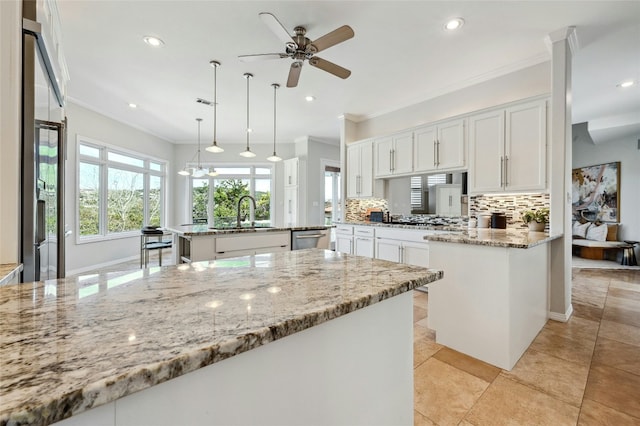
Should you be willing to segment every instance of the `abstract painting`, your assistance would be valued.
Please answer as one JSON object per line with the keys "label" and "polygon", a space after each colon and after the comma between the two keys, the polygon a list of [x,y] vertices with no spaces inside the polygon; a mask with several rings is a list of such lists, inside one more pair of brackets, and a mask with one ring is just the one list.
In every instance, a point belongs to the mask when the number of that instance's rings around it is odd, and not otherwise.
{"label": "abstract painting", "polygon": [[572,176],[572,198],[573,214],[575,219],[585,219],[589,221],[614,222],[619,222],[620,190],[620,162],[614,162],[603,164],[573,169]]}

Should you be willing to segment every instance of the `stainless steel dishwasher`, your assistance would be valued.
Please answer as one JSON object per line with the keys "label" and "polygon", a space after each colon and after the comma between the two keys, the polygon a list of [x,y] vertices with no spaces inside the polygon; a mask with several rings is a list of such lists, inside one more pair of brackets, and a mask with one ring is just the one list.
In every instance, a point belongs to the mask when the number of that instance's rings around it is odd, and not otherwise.
{"label": "stainless steel dishwasher", "polygon": [[292,238],[291,245],[291,250],[296,250],[312,248],[329,249],[329,229],[320,229],[318,230],[294,230],[291,234]]}

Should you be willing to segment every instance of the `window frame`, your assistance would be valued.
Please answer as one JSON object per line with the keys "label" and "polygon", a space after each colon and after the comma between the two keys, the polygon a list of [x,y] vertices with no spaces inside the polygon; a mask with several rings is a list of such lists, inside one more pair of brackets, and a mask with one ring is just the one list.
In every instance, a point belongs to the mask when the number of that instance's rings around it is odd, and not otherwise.
{"label": "window frame", "polygon": [[[109,232],[107,220],[108,216],[108,169],[113,168],[129,172],[139,173],[143,174],[143,224],[148,223],[150,214],[149,199],[151,176],[160,177],[160,226],[165,226],[166,214],[167,170],[169,169],[169,161],[157,157],[151,156],[125,148],[106,143],[81,135],[76,135],[76,152],[75,221],[76,244],[80,244],[128,238],[139,235],[140,229],[121,232]],[[80,163],[97,165],[99,169],[99,196],[98,233],[94,235],[81,236],[80,231]],[[107,159],[109,152],[137,159],[143,161],[143,168]],[[80,153],[81,145],[97,149],[98,157],[87,156]],[[151,169],[150,163],[161,164],[161,171]]]}
{"label": "window frame", "polygon": [[[275,198],[275,177],[276,169],[274,163],[255,163],[251,165],[244,163],[226,163],[222,162],[214,164],[208,164],[202,163],[203,168],[227,169],[230,168],[245,168],[250,170],[250,174],[222,174],[215,176],[207,176],[197,177],[189,176],[187,180],[188,198],[187,219],[189,223],[193,223],[192,208],[193,210],[193,180],[208,180],[207,223],[214,223],[214,211],[215,207],[214,202],[214,180],[227,179],[249,179],[249,194],[255,198],[255,180],[264,180],[268,177],[270,181],[270,225],[274,227],[276,222],[275,211],[276,202]],[[270,169],[270,174],[257,174],[255,169]],[[254,213],[252,210],[251,220],[255,220]],[[186,167],[193,167],[189,162]]]}

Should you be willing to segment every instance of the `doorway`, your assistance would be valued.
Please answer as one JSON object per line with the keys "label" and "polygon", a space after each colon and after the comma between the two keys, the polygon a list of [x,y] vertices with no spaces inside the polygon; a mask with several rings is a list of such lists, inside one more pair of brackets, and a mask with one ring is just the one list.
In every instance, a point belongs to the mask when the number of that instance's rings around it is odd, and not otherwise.
{"label": "doorway", "polygon": [[[331,225],[336,222],[342,217],[341,205],[341,174],[339,164],[339,162],[322,161],[324,176],[324,225]],[[335,250],[335,235],[334,228],[331,228],[330,237],[330,249]]]}

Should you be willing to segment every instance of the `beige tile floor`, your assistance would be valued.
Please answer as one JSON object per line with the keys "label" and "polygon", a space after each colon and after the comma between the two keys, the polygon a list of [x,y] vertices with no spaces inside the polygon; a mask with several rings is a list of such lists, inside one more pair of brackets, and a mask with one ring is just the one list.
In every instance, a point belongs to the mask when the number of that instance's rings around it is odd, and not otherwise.
{"label": "beige tile floor", "polygon": [[[573,317],[566,323],[549,321],[513,369],[505,371],[437,344],[434,331],[427,328],[427,293],[414,291],[414,425],[640,425],[640,270],[573,269],[572,288]],[[138,260],[102,268],[100,272],[138,269]],[[152,254],[150,265],[157,266],[157,258]],[[170,259],[170,249],[162,256]]]}
{"label": "beige tile floor", "polygon": [[502,370],[435,343],[435,333],[426,327],[428,294],[414,292],[414,425],[640,425],[640,270],[574,269],[572,287],[573,317],[566,323],[549,321],[516,365],[511,371]]}

